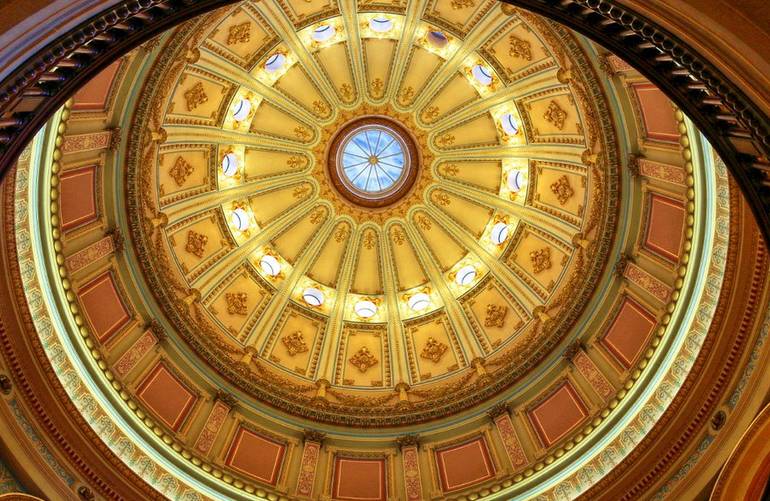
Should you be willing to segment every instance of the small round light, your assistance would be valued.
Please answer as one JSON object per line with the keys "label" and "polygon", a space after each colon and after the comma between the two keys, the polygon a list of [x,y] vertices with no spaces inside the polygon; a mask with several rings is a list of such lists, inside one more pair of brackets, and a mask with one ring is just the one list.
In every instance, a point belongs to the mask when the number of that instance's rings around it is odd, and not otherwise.
{"label": "small round light", "polygon": [[250,112],[252,107],[251,102],[246,98],[240,100],[240,101],[235,108],[233,115],[234,120],[238,121],[242,121],[248,118]]}
{"label": "small round light", "polygon": [[313,287],[307,287],[303,292],[303,298],[306,303],[311,306],[316,307],[321,306],[324,301],[324,296],[322,292],[318,289]]}
{"label": "small round light", "polygon": [[231,220],[233,224],[237,229],[241,231],[245,231],[249,226],[249,218],[248,214],[243,208],[237,208],[233,211]]}
{"label": "small round light", "polygon": [[271,72],[275,72],[281,69],[284,65],[286,61],[286,56],[281,53],[275,53],[266,60],[264,67],[266,71]]}
{"label": "small round light", "polygon": [[501,125],[506,134],[513,136],[518,134],[519,130],[518,124],[514,118],[511,113],[505,113],[501,118]]}
{"label": "small round light", "polygon": [[393,26],[393,21],[385,17],[375,17],[370,20],[369,25],[372,31],[383,33],[391,30]]}
{"label": "small round light", "polygon": [[493,227],[491,233],[491,239],[495,244],[499,245],[505,242],[508,237],[509,231],[508,225],[502,222],[497,222]]}
{"label": "small round light", "polygon": [[315,41],[320,42],[328,40],[334,36],[335,31],[333,27],[327,24],[323,24],[314,29],[312,37]]}
{"label": "small round light", "polygon": [[463,286],[467,286],[471,284],[475,278],[477,273],[475,268],[471,265],[467,265],[459,270],[456,275],[455,280],[458,285]]}
{"label": "small round light", "polygon": [[487,86],[491,84],[493,80],[492,74],[489,69],[481,65],[475,65],[472,69],[472,74],[476,81],[482,85]]}
{"label": "small round light", "polygon": [[376,314],[377,310],[377,306],[371,301],[366,300],[362,300],[354,305],[354,309],[357,315],[363,318],[371,318]]}
{"label": "small round light", "polygon": [[439,31],[430,31],[427,35],[427,39],[429,43],[433,46],[437,48],[441,48],[445,47],[448,43],[448,39],[446,35]]}
{"label": "small round light", "polygon": [[410,309],[416,312],[422,311],[428,307],[430,303],[430,298],[427,294],[423,293],[417,293],[408,298],[408,305]]}
{"label": "small round light", "polygon": [[235,175],[238,169],[238,158],[236,154],[231,152],[226,154],[223,158],[222,163],[222,170],[224,175],[229,177]]}
{"label": "small round light", "polygon": [[266,255],[261,258],[260,263],[261,268],[264,273],[269,276],[277,276],[280,272],[281,267],[279,262],[274,256]]}
{"label": "small round light", "polygon": [[513,170],[509,172],[507,179],[507,185],[510,191],[516,193],[520,191],[522,187],[523,181],[523,175],[521,171],[517,170]]}

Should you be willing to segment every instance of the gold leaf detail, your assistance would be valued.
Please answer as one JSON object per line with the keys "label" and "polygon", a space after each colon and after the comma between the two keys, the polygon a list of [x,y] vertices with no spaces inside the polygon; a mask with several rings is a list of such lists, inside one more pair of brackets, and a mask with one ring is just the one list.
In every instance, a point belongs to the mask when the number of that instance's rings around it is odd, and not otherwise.
{"label": "gold leaf detail", "polygon": [[443,192],[437,192],[439,191],[435,192],[434,193],[434,199],[438,205],[442,206],[446,206],[450,205],[451,201],[447,193]]}
{"label": "gold leaf detail", "polygon": [[310,222],[313,224],[317,224],[324,220],[326,216],[326,209],[322,207],[321,207],[312,214],[310,218]]}
{"label": "gold leaf detail", "polygon": [[376,242],[376,237],[374,233],[370,231],[365,234],[363,242],[366,249],[371,249],[375,246]]}
{"label": "gold leaf detail", "polygon": [[451,6],[453,10],[460,10],[466,8],[473,7],[476,5],[474,1],[475,0],[452,0],[451,2]]}
{"label": "gold leaf detail", "polygon": [[371,95],[377,98],[382,97],[384,89],[384,84],[382,80],[377,76],[370,84],[370,91]]}
{"label": "gold leaf detail", "polygon": [[249,22],[244,22],[244,23],[236,25],[230,27],[227,40],[227,45],[233,45],[239,43],[246,43],[250,41],[250,30],[251,26]]}
{"label": "gold leaf detail", "polygon": [[528,61],[532,61],[531,43],[528,41],[520,39],[513,35],[509,35],[509,54],[510,56],[524,59]]}
{"label": "gold leaf detail", "polygon": [[500,328],[504,327],[506,314],[508,310],[508,306],[502,305],[488,304],[486,307],[486,314],[484,324],[487,327],[495,327]]}
{"label": "gold leaf detail", "polygon": [[400,103],[404,105],[411,103],[411,102],[414,97],[414,90],[412,86],[409,86],[401,90],[398,97]]}
{"label": "gold leaf detail", "polygon": [[306,162],[305,157],[300,155],[291,155],[287,160],[287,166],[293,169],[296,169],[304,166]]}
{"label": "gold leaf detail", "polygon": [[446,133],[439,137],[437,141],[438,144],[443,147],[451,146],[455,141],[455,136],[449,133]]}
{"label": "gold leaf detail", "polygon": [[415,216],[415,220],[420,228],[421,228],[426,231],[431,229],[432,225],[431,221],[425,216],[421,215]]}
{"label": "gold leaf detail", "polygon": [[169,175],[173,178],[177,185],[181,187],[189,176],[190,176],[195,169],[181,156],[179,156],[172,167],[169,171]]}
{"label": "gold leaf detail", "polygon": [[335,241],[338,243],[340,243],[347,237],[348,233],[347,225],[343,224],[342,224],[338,226],[336,231],[334,235]]}
{"label": "gold leaf detail", "polygon": [[557,129],[562,130],[564,129],[565,123],[567,116],[567,112],[560,107],[556,101],[551,101],[543,117],[549,122],[553,124]]}
{"label": "gold leaf detail", "polygon": [[423,117],[424,121],[429,122],[435,119],[439,114],[439,108],[436,106],[429,106],[429,107],[425,109],[423,113]]}
{"label": "gold leaf detail", "polygon": [[208,237],[204,235],[191,230],[189,230],[187,234],[187,241],[186,245],[185,250],[199,258],[202,258],[205,252],[205,247],[208,241]]}
{"label": "gold leaf detail", "polygon": [[348,83],[344,83],[340,88],[340,92],[342,96],[345,101],[350,101],[352,100],[354,95],[352,86]]}
{"label": "gold leaf detail", "polygon": [[392,232],[392,236],[393,240],[396,245],[401,246],[405,241],[406,237],[402,229],[398,227],[394,227],[393,231]]}
{"label": "gold leaf detail", "polygon": [[552,183],[550,187],[552,192],[555,194],[558,200],[561,205],[565,205],[569,199],[574,193],[574,191],[570,185],[569,181],[566,175],[562,175],[556,182]]}
{"label": "gold leaf detail", "polygon": [[197,82],[193,87],[188,90],[184,92],[184,98],[186,102],[187,111],[191,111],[195,109],[200,105],[208,101],[208,96],[205,94],[203,86],[201,82]]}
{"label": "gold leaf detail", "polygon": [[421,352],[420,356],[422,358],[430,360],[435,363],[438,363],[448,349],[447,345],[434,339],[433,337],[429,337],[426,342],[426,343]]}
{"label": "gold leaf detail", "polygon": [[311,136],[311,133],[303,126],[298,126],[296,127],[295,127],[293,132],[298,139],[305,141],[309,140]]}
{"label": "gold leaf detail", "polygon": [[324,116],[328,114],[329,112],[328,106],[323,102],[320,100],[316,100],[314,101],[313,102],[313,108],[314,112],[320,115]]}
{"label": "gold leaf detail", "polygon": [[530,252],[530,257],[533,267],[534,273],[539,273],[546,270],[551,268],[552,265],[551,260],[551,251],[550,247],[544,247],[544,248]]}
{"label": "gold leaf detail", "polygon": [[225,299],[227,306],[227,310],[228,314],[233,315],[235,314],[244,316],[248,314],[247,303],[247,294],[243,292],[233,293],[225,293]]}
{"label": "gold leaf detail", "polygon": [[307,352],[308,348],[304,340],[303,335],[301,331],[296,331],[292,333],[285,336],[281,339],[288,352],[290,356],[294,356],[297,354]]}
{"label": "gold leaf detail", "polygon": [[372,353],[364,346],[359,349],[349,360],[352,365],[357,368],[360,372],[364,373],[373,366],[379,362]]}
{"label": "gold leaf detail", "polygon": [[310,186],[306,184],[302,184],[304,185],[296,186],[292,192],[292,196],[297,199],[304,198],[310,191]]}
{"label": "gold leaf detail", "polygon": [[441,168],[444,175],[448,177],[452,177],[457,175],[459,172],[459,168],[454,164],[444,164]]}

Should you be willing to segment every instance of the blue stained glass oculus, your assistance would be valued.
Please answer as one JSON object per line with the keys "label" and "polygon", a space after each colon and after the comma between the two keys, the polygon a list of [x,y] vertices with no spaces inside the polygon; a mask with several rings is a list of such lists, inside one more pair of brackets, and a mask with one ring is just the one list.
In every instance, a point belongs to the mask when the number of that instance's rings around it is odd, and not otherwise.
{"label": "blue stained glass oculus", "polygon": [[375,195],[387,192],[400,182],[405,173],[407,159],[402,141],[397,137],[396,133],[382,127],[373,126],[359,129],[347,138],[341,149],[341,173],[345,183],[361,193]]}

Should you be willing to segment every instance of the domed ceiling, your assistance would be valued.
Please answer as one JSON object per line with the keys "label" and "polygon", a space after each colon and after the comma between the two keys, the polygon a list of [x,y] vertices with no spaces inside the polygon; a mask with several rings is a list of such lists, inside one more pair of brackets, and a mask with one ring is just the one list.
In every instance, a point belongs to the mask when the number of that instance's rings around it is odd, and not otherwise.
{"label": "domed ceiling", "polygon": [[243,3],[194,19],[148,43],[107,69],[77,94],[38,137],[16,172],[15,191],[9,190],[18,277],[41,348],[77,410],[127,468],[167,498],[391,500],[511,498],[600,498],[603,481],[615,475],[678,400],[713,322],[728,323],[716,302],[731,298],[734,274],[747,273],[746,330],[758,330],[765,274],[756,231],[708,145],[660,91],[621,61],[553,22],[490,0],[367,1],[267,0]]}
{"label": "domed ceiling", "polygon": [[[150,72],[154,83],[142,93],[128,161],[128,210],[142,272],[174,327],[211,365],[244,390],[284,410],[330,422],[363,425],[407,423],[447,415],[494,395],[522,377],[563,341],[593,293],[617,230],[618,154],[607,107],[586,57],[571,37],[535,17],[500,8],[495,2],[436,1],[421,17],[408,14],[405,5],[365,3],[341,16],[341,6],[313,1],[294,4],[248,3],[204,29],[177,34]],[[182,44],[187,48],[184,62],[173,51]]]}

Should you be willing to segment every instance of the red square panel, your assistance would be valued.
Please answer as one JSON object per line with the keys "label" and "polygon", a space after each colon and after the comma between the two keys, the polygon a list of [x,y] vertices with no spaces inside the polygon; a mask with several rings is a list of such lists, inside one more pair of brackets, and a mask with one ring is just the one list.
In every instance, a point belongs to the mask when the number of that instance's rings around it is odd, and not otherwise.
{"label": "red square panel", "polygon": [[562,438],[584,421],[588,416],[586,407],[570,382],[566,381],[564,383],[528,412],[530,420],[545,446],[550,446]]}
{"label": "red square panel", "polygon": [[130,322],[131,316],[118,291],[112,273],[107,271],[87,283],[79,290],[78,294],[86,319],[100,342],[104,343],[113,335]]}
{"label": "red square panel", "polygon": [[278,479],[284,457],[286,445],[261,435],[251,430],[241,427],[236,433],[229,449],[225,463],[230,467],[267,484],[275,485]]}
{"label": "red square panel", "polygon": [[647,222],[645,240],[645,248],[669,261],[676,262],[679,258],[684,237],[686,217],[684,202],[674,199],[655,194],[651,194],[648,199]]}
{"label": "red square panel", "polygon": [[613,356],[626,368],[631,367],[646,345],[656,325],[655,317],[637,302],[625,297],[617,314],[606,334],[601,340],[602,343]]}
{"label": "red square panel", "polygon": [[73,98],[73,111],[83,111],[98,112],[105,111],[109,103],[107,102],[117,73],[121,65],[121,61],[116,61],[103,70],[77,91]]}
{"label": "red square panel", "polygon": [[65,231],[85,225],[96,220],[98,215],[96,197],[96,184],[97,168],[94,164],[62,172],[60,179],[60,212],[62,227]]}
{"label": "red square panel", "polygon": [[143,380],[137,390],[137,395],[148,408],[172,430],[177,431],[189,415],[198,397],[166,367],[163,363],[159,363]]}
{"label": "red square panel", "polygon": [[654,85],[647,83],[641,83],[631,85],[640,106],[641,118],[645,128],[648,138],[652,140],[666,142],[675,143],[679,143],[679,127],[671,101]]}
{"label": "red square panel", "polygon": [[486,442],[482,435],[464,443],[435,450],[435,458],[441,481],[443,491],[448,492],[464,488],[492,478],[495,474],[494,464],[491,460]]}
{"label": "red square panel", "polygon": [[332,496],[334,500],[351,501],[386,501],[387,497],[386,477],[386,469],[387,463],[385,458],[350,458],[335,456]]}

